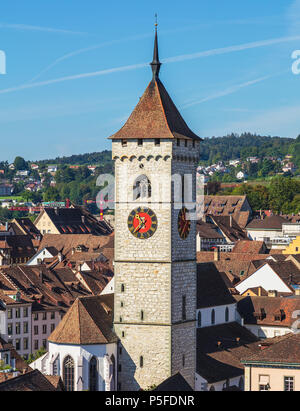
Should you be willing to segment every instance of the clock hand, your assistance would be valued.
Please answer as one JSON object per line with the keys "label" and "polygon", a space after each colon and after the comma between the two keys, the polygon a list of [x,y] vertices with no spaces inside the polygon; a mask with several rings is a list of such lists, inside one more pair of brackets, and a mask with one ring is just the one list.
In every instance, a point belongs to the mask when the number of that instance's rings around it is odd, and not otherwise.
{"label": "clock hand", "polygon": [[133,232],[134,234],[136,232],[141,228],[142,222],[140,222],[138,226],[137,226]]}

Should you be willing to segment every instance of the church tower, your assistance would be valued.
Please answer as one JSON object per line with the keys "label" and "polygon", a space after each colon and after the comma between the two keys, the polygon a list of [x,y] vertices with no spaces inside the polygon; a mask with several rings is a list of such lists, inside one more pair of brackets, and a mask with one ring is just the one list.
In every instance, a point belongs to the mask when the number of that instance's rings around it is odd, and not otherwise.
{"label": "church tower", "polygon": [[[158,53],[157,27],[156,26],[153,59],[151,65],[153,77],[136,107],[123,127],[112,136],[112,155],[115,162],[115,253],[114,258],[115,288],[114,329],[120,340],[118,359],[118,390],[137,390],[153,387],[177,372],[181,373],[194,388],[196,358],[196,222],[188,211],[196,200],[196,169],[199,158],[199,148],[201,139],[191,131],[181,116],[159,78],[160,64]],[[188,198],[189,204],[182,202],[183,193]]]}

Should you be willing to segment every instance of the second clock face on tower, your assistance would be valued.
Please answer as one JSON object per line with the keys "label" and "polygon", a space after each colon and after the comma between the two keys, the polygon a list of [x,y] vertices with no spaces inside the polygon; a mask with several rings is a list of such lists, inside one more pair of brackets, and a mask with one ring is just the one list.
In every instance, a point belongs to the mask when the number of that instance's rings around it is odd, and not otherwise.
{"label": "second clock face on tower", "polygon": [[157,228],[157,222],[158,224],[157,218],[154,212],[149,208],[139,207],[136,209],[132,210],[128,217],[128,222],[127,222],[129,230],[133,236],[139,239],[147,239],[151,237],[155,232]]}
{"label": "second clock face on tower", "polygon": [[178,230],[179,234],[182,239],[186,239],[189,234],[191,226],[191,223],[187,216],[188,213],[186,208],[184,207],[179,211],[178,220]]}

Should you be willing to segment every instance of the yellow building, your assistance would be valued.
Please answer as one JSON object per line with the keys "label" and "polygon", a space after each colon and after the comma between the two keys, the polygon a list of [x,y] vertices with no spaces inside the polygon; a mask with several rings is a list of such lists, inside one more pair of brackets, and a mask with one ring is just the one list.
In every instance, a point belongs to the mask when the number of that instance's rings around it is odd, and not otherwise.
{"label": "yellow building", "polygon": [[300,254],[300,236],[298,236],[283,252],[283,254]]}

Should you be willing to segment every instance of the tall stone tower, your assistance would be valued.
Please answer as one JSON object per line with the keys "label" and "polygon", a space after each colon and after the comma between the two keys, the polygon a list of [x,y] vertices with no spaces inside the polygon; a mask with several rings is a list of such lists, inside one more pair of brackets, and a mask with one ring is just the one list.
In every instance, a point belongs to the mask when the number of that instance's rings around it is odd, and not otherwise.
{"label": "tall stone tower", "polygon": [[154,56],[151,64],[153,77],[136,107],[121,130],[112,136],[112,154],[115,164],[115,284],[114,328],[121,341],[118,358],[118,390],[132,390],[145,389],[158,384],[177,372],[181,372],[193,388],[194,386],[196,359],[196,221],[191,219],[186,207],[182,202],[182,195],[190,193],[189,203],[196,201],[196,168],[199,158],[199,147],[201,139],[190,130],[178,111],[159,78],[160,64],[158,52],[157,27],[155,31]]}

